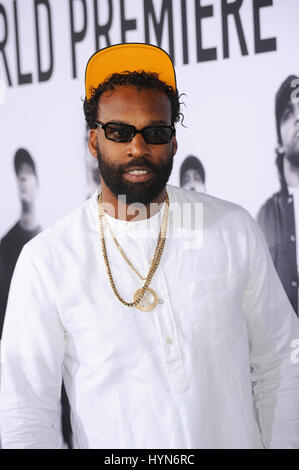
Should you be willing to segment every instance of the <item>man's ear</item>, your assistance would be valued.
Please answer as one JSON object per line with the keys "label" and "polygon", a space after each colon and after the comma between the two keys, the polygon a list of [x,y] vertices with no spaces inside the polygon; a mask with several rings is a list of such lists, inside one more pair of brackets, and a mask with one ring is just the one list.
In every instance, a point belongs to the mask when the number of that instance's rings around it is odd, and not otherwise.
{"label": "man's ear", "polygon": [[98,134],[97,129],[91,129],[89,135],[88,147],[90,152],[93,157],[97,158],[98,150]]}
{"label": "man's ear", "polygon": [[178,146],[177,140],[175,136],[173,138],[173,156],[176,154]]}
{"label": "man's ear", "polygon": [[284,153],[284,148],[282,144],[278,144],[276,148],[277,152],[280,153]]}

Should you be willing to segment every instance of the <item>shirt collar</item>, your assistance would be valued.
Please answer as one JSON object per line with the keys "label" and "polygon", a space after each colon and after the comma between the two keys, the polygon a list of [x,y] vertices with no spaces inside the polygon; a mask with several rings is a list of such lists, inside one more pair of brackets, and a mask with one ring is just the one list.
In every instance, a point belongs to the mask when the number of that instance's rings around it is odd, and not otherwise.
{"label": "shirt collar", "polygon": [[[159,232],[162,219],[165,209],[165,201],[160,208],[159,211],[149,218],[137,221],[128,221],[120,219],[115,218],[106,214],[105,215],[104,219],[108,221],[110,226],[113,231],[121,233],[126,233],[147,232],[155,234],[158,234]],[[93,218],[96,222],[96,229],[98,232],[99,224],[98,197],[101,192],[101,184],[93,194],[91,198],[91,206],[92,210]],[[167,187],[168,194],[170,199],[169,189]]]}
{"label": "shirt collar", "polygon": [[[203,229],[200,217],[196,216],[196,220],[190,224],[185,222],[182,210],[182,204],[185,200],[186,196],[185,191],[183,200],[177,194],[177,190],[180,191],[180,188],[173,187],[170,185],[166,185],[167,192],[169,197],[168,237],[180,239],[186,237],[191,239],[199,236]],[[115,218],[105,215],[108,220],[115,237],[127,235],[133,237],[139,234],[143,236],[152,236],[157,237],[160,231],[161,223],[165,208],[165,202],[158,212],[150,218],[139,221],[127,221]],[[90,219],[95,232],[99,234],[99,225],[98,196],[101,191],[101,184],[89,200],[90,204]],[[189,194],[189,204],[196,196],[196,200],[202,204],[202,199],[200,195]]]}

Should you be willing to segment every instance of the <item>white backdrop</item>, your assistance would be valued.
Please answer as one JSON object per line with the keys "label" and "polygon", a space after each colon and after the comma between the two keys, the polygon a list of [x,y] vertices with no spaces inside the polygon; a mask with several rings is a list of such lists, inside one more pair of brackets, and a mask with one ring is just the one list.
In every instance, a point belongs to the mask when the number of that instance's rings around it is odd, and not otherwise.
{"label": "white backdrop", "polygon": [[[179,92],[186,93],[184,113],[186,129],[178,124],[177,132],[179,147],[170,183],[179,185],[179,165],[189,153],[198,156],[203,163],[206,171],[208,193],[241,204],[255,216],[262,203],[279,188],[274,151],[276,140],[274,109],[274,95],[282,81],[290,74],[298,74],[299,36],[299,0],[289,0],[140,0],[1,0],[0,5],[0,137],[1,152],[0,167],[1,182],[0,189],[0,238],[19,218],[20,209],[13,165],[14,152],[20,147],[27,148],[36,162],[39,179],[39,218],[43,228],[79,205],[87,196],[84,156],[86,151],[84,120],[81,100],[84,96],[84,75],[86,62],[94,51],[107,45],[105,36],[96,36],[97,24],[110,26],[108,33],[111,44],[136,41],[158,44],[174,54]],[[239,16],[228,15],[229,57],[224,58],[223,23],[225,5],[239,7]],[[48,15],[50,11],[53,49],[53,68],[48,81],[38,82],[38,44],[40,48],[41,70],[45,72],[51,68]],[[254,8],[259,18],[261,39],[276,38],[263,44],[275,50],[256,52],[255,37],[258,33],[256,24],[254,29]],[[213,48],[211,60],[203,61],[199,49],[201,36],[203,49]],[[247,51],[242,53],[236,23],[242,28]],[[72,51],[72,37],[78,40],[73,46],[76,62],[76,73],[74,78]],[[20,73],[33,83],[21,84]],[[76,34],[71,34],[71,5],[73,9],[73,29]],[[35,6],[38,12],[38,43],[35,16]]]}

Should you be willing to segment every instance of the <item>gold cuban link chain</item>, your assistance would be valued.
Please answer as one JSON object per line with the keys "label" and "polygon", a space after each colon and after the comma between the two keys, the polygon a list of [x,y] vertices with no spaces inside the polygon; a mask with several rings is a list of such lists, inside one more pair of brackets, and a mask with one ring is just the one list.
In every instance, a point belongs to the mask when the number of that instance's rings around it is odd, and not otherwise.
{"label": "gold cuban link chain", "polygon": [[[143,287],[137,291],[138,295],[135,294],[135,300],[132,302],[128,302],[123,299],[118,292],[113,279],[108,259],[103,227],[103,222],[104,212],[102,202],[102,193],[98,196],[99,219],[101,242],[103,256],[109,280],[111,286],[114,293],[121,303],[129,307],[137,307],[143,299],[145,293],[148,289],[153,276],[159,264],[164,248],[168,224],[169,206],[169,197],[166,191],[165,200],[166,204],[162,220],[159,234],[155,251],[149,271],[146,279],[142,278],[142,277],[130,261],[120,246],[114,235],[108,222],[106,221],[114,242],[116,246],[127,263],[143,282],[145,280]],[[142,310],[150,310],[154,307],[150,308],[139,308]]]}

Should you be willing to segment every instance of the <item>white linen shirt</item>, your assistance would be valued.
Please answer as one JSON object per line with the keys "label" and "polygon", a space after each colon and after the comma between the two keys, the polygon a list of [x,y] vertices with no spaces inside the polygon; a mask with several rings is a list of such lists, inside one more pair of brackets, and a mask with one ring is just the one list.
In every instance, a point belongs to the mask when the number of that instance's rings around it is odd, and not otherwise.
{"label": "white linen shirt", "polygon": [[[17,263],[10,290],[2,343],[1,419],[2,443],[4,448],[57,448],[58,440],[53,424],[58,414],[62,375],[71,406],[71,418],[76,448],[276,448],[299,447],[299,323],[276,274],[264,238],[252,217],[239,206],[207,195],[184,190],[168,185],[170,208],[169,233],[161,260],[150,286],[158,293],[159,303],[152,311],[146,312],[124,306],[115,296],[110,286],[101,250],[96,193],[78,209],[54,224],[25,245]],[[163,208],[147,221],[131,222],[108,218],[121,246],[141,275],[146,276],[155,249]],[[105,227],[105,236],[111,269],[119,294],[129,302],[142,283],[123,259]],[[179,214],[185,202],[203,208],[203,229],[199,226],[182,227]]]}

